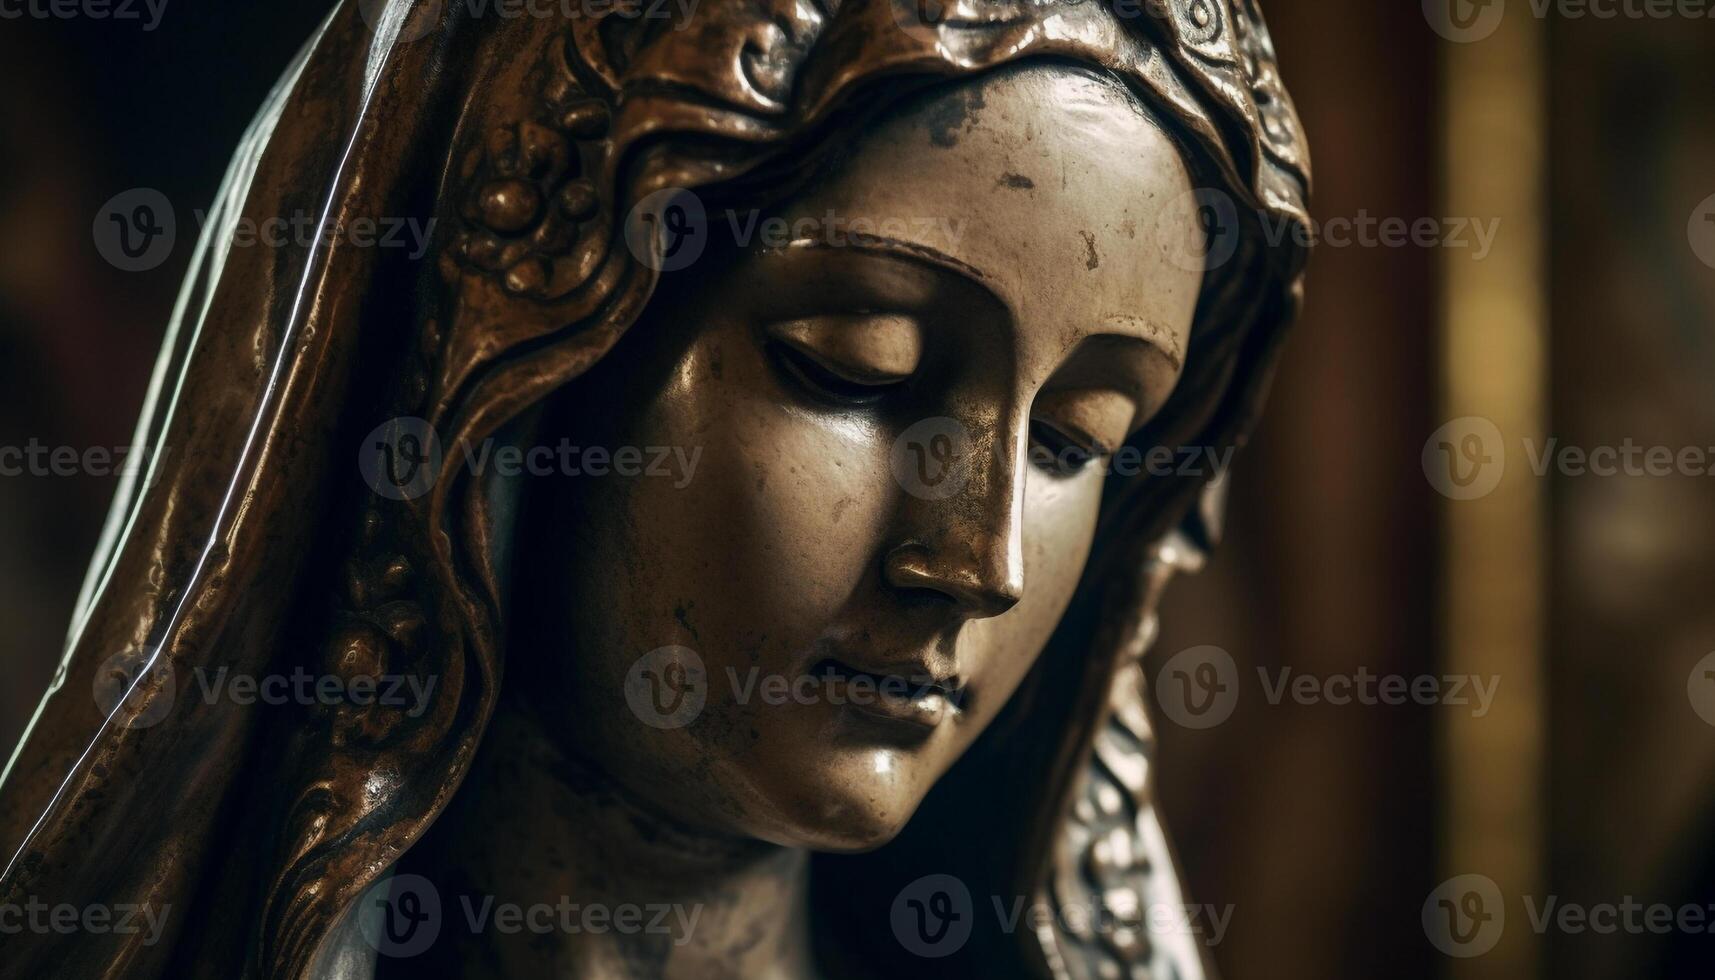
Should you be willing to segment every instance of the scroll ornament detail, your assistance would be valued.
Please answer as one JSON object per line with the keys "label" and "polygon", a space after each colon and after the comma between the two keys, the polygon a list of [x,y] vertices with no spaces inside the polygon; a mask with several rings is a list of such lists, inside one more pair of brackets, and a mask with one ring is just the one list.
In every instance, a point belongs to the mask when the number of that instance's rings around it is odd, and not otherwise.
{"label": "scroll ornament detail", "polygon": [[1154,800],[1155,735],[1145,704],[1146,683],[1141,660],[1160,632],[1156,606],[1167,583],[1176,575],[1201,569],[1205,553],[1179,532],[1158,544],[1144,570],[1145,600],[1110,691],[1107,720],[1095,737],[1093,755],[1085,770],[1055,849],[1045,895],[1064,928],[1044,927],[1038,935],[1056,980],[1203,980],[1206,970],[1190,933],[1171,924],[1167,933],[1152,933],[1150,925],[1162,923],[1157,910],[1184,911],[1177,872]]}

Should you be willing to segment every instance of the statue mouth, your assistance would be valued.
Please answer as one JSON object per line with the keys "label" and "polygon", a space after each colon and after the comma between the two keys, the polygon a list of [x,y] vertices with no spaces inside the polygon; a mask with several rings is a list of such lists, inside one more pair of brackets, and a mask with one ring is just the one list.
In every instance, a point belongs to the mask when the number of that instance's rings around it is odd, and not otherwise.
{"label": "statue mouth", "polygon": [[947,719],[964,713],[966,699],[965,684],[955,675],[938,676],[925,661],[907,661],[866,670],[837,658],[830,657],[819,661],[809,673],[817,681],[829,703],[849,708],[862,715],[915,730],[923,735],[937,728]]}

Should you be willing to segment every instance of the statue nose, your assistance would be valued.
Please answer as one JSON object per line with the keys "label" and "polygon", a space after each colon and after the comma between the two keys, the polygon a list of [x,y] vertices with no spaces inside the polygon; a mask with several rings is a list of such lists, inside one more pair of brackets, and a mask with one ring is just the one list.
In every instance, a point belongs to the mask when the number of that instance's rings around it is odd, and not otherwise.
{"label": "statue nose", "polygon": [[965,536],[940,548],[912,542],[895,548],[886,558],[886,579],[895,589],[939,594],[949,600],[968,618],[986,618],[1001,615],[1015,606],[1023,598],[1024,584],[1020,548],[1012,541],[1013,535],[997,528],[1000,533],[985,530],[980,541]]}
{"label": "statue nose", "polygon": [[906,541],[888,552],[883,573],[894,589],[931,592],[951,600],[966,618],[998,617],[1024,600],[1024,478],[1020,462],[1025,459],[1023,434],[1005,433],[984,443],[969,445],[969,477],[956,494],[944,499],[914,499],[907,512],[912,526]]}

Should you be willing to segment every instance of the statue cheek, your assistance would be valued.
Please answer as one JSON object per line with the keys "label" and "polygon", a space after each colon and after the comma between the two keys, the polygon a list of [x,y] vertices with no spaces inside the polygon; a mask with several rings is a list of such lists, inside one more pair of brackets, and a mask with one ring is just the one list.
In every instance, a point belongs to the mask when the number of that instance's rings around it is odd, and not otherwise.
{"label": "statue cheek", "polygon": [[1022,621],[1020,625],[1045,642],[1072,599],[1091,551],[1100,504],[1102,480],[1099,474],[1086,474],[1069,481],[1055,480],[1045,474],[1031,473],[1026,491],[1024,546],[1027,588],[1023,602],[1013,611]]}
{"label": "statue cheek", "polygon": [[797,413],[763,412],[743,426],[737,448],[743,462],[730,475],[741,484],[733,488],[724,514],[732,515],[745,527],[741,545],[752,558],[773,568],[772,578],[791,583],[808,598],[823,597],[831,603],[850,593],[878,555],[892,495],[883,436],[863,427],[835,425]]}

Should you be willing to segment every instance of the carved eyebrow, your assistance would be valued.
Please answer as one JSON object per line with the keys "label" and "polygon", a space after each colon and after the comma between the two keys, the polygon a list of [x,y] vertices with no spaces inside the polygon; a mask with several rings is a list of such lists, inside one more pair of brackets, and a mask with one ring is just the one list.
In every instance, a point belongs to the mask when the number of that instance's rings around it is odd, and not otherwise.
{"label": "carved eyebrow", "polygon": [[[1181,358],[1177,353],[1178,344],[1173,332],[1157,324],[1142,337],[1138,333],[1103,330],[1084,336],[1067,352],[1056,374],[1061,376],[1060,385],[1073,389],[1088,387],[1116,387],[1132,400],[1138,411],[1127,439],[1142,427],[1171,393],[1182,370]],[[1162,379],[1149,369],[1150,358],[1171,368],[1172,378]],[[1146,359],[1138,362],[1118,354],[1121,350],[1138,353]],[[1126,321],[1144,325],[1151,322],[1140,318],[1131,318]],[[1133,370],[1131,364],[1143,364],[1143,372]]]}
{"label": "carved eyebrow", "polygon": [[[862,240],[836,244],[814,238],[798,238],[781,245],[758,249],[760,255],[783,255],[795,252],[830,252],[846,250],[908,261],[963,278],[982,290],[1010,314],[1011,306],[994,290],[987,275],[979,268],[929,245],[880,235],[864,235]],[[1131,314],[1117,313],[1103,316],[1096,327],[1065,353],[1062,368],[1074,361],[1091,345],[1114,343],[1147,351],[1164,360],[1177,375],[1183,370],[1184,354],[1176,333],[1170,328],[1152,319]],[[1125,387],[1134,393],[1134,400],[1140,407],[1151,400],[1148,380],[1128,378]]]}
{"label": "carved eyebrow", "polygon": [[909,258],[954,272],[980,283],[987,283],[989,278],[982,270],[941,250],[929,245],[878,235],[863,235],[861,240],[839,245],[812,238],[793,239],[782,246],[762,250],[766,253],[790,250],[825,249],[848,249],[860,252]]}
{"label": "carved eyebrow", "polygon": [[[837,246],[818,239],[794,239],[783,246],[763,251],[775,251],[843,248],[916,260],[966,277],[981,285],[993,295],[988,276],[979,268],[929,245],[883,236],[865,236],[862,241]],[[1184,353],[1175,331],[1153,319],[1125,313],[1104,315],[1098,328],[1080,341],[1080,345],[1099,338],[1142,344],[1155,350],[1178,372],[1184,368]]]}
{"label": "carved eyebrow", "polygon": [[1177,332],[1154,319],[1130,314],[1111,314],[1102,318],[1101,328],[1091,334],[1085,341],[1100,337],[1120,341],[1135,341],[1144,343],[1157,349],[1176,370],[1183,369],[1185,356]]}

